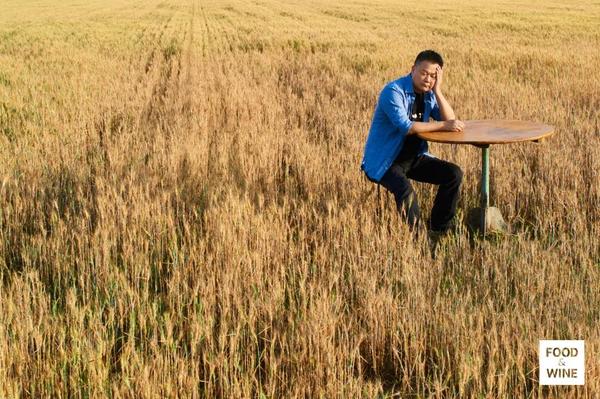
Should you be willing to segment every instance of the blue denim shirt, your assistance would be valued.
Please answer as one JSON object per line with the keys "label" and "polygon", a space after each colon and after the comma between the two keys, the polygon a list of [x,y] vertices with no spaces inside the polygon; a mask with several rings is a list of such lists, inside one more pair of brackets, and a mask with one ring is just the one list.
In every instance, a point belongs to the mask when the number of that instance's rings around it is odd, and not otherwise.
{"label": "blue denim shirt", "polygon": [[[383,176],[400,152],[408,132],[414,122],[410,120],[410,115],[415,99],[415,94],[410,73],[385,85],[381,92],[375,110],[367,140],[365,145],[361,168],[371,180],[380,181]],[[429,121],[430,117],[440,121],[440,111],[433,91],[427,91],[425,95],[424,121]],[[426,153],[428,149],[427,141],[422,141],[418,154]]]}

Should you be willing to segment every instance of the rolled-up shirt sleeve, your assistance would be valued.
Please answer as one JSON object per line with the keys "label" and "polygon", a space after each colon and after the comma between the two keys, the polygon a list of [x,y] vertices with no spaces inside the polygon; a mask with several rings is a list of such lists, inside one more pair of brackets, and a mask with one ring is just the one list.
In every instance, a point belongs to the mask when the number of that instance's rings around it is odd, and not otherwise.
{"label": "rolled-up shirt sleeve", "polygon": [[401,134],[406,135],[414,123],[408,117],[408,112],[405,106],[404,96],[402,92],[393,87],[387,86],[382,92],[380,98],[380,104],[385,114],[396,128],[398,128]]}

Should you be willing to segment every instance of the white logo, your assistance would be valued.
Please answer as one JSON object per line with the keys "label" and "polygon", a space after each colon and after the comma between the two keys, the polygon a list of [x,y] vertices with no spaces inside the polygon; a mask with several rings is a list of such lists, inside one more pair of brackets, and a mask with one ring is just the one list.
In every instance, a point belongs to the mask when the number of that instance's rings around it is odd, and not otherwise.
{"label": "white logo", "polygon": [[540,385],[584,385],[585,374],[584,365],[585,361],[584,340],[539,340],[539,381]]}

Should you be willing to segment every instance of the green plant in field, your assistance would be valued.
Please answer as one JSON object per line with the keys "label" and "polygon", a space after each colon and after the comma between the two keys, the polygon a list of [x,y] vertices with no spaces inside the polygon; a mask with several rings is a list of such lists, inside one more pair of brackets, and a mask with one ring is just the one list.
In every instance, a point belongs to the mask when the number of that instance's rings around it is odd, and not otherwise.
{"label": "green plant in field", "polygon": [[175,39],[171,39],[171,41],[164,47],[162,51],[165,62],[171,61],[170,60],[174,57],[179,56],[181,52],[181,47],[179,43]]}

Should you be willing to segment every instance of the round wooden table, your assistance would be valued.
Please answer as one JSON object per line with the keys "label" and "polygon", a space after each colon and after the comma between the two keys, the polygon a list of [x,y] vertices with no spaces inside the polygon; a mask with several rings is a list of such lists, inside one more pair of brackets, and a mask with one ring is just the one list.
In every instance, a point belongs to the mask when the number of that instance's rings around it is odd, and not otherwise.
{"label": "round wooden table", "polygon": [[486,229],[486,214],[489,207],[489,148],[491,144],[501,144],[530,141],[538,142],[554,133],[554,127],[549,125],[535,122],[511,120],[470,120],[465,122],[464,132],[446,132],[442,131],[423,133],[419,133],[418,137],[433,142],[459,144],[471,144],[482,148],[481,198],[481,232],[485,237]]}

